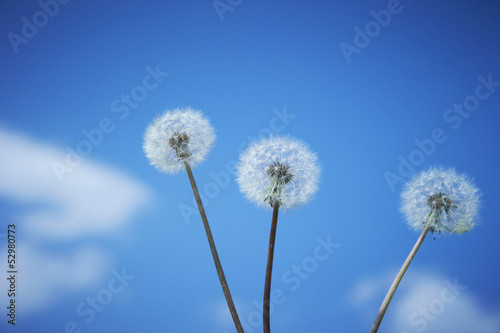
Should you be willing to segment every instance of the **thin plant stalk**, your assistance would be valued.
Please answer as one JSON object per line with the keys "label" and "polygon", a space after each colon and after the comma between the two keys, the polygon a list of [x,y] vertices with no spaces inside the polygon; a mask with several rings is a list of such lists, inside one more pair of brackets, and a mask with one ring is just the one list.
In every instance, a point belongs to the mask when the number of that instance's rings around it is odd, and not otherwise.
{"label": "thin plant stalk", "polygon": [[377,314],[373,324],[371,328],[370,333],[377,333],[380,325],[387,309],[397,288],[409,266],[416,254],[419,248],[423,242],[427,234],[432,228],[432,220],[435,218],[432,209],[422,232],[404,263],[400,269],[395,279],[389,289],[385,297]]}
{"label": "thin plant stalk", "polygon": [[231,295],[229,289],[219,258],[208,221],[206,215],[193,174],[189,164],[185,160],[184,162],[192,188],[200,213],[207,236],[209,244],[219,279],[232,317],[236,328],[238,333],[244,333],[241,323],[239,318]]}
{"label": "thin plant stalk", "polygon": [[274,253],[274,249],[276,233],[278,217],[279,208],[279,204],[275,204],[273,208],[272,222],[270,234],[267,264],[265,279],[264,295],[263,304],[263,329],[264,333],[270,333],[270,302],[271,282],[273,261]]}

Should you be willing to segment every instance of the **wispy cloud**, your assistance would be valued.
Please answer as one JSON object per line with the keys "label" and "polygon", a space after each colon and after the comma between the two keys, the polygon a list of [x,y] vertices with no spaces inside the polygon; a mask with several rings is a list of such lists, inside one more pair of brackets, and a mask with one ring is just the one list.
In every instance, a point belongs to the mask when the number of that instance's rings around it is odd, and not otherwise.
{"label": "wispy cloud", "polygon": [[21,218],[27,230],[50,237],[78,237],[83,234],[96,233],[106,233],[129,221],[132,216],[148,201],[150,194],[146,186],[124,174],[119,170],[100,164],[89,159],[83,162],[79,168],[66,178],[64,182],[58,182],[50,164],[55,160],[65,159],[65,152],[60,148],[39,142],[22,134],[7,130],[3,126],[0,130],[0,161],[0,196],[26,204],[37,204],[37,209],[24,214]]}
{"label": "wispy cloud", "polygon": [[[81,246],[63,253],[51,251],[37,245],[20,245],[17,252],[22,254],[22,259],[17,267],[19,279],[18,283],[22,297],[22,302],[18,302],[18,306],[25,312],[35,311],[40,308],[46,308],[56,301],[75,291],[95,285],[104,278],[109,271],[112,259],[109,253],[101,248],[89,245]],[[2,280],[0,284],[3,290],[7,290],[7,284]]]}
{"label": "wispy cloud", "polygon": [[[432,272],[419,271],[405,277],[390,306],[382,324],[388,331],[402,333],[411,333],[415,332],[436,333],[448,332],[461,333],[475,332],[488,333],[500,332],[500,308],[488,308],[474,292],[472,287],[462,284],[459,277],[445,277]],[[361,310],[362,319],[369,327],[383,298],[397,271],[391,271],[381,275],[364,277],[357,282],[350,292],[348,298],[349,303],[357,309],[370,309],[372,313]]]}
{"label": "wispy cloud", "polygon": [[[76,241],[73,246],[68,241],[91,235],[113,235],[129,222],[151,198],[151,193],[148,187],[117,169],[88,159],[61,183],[57,179],[51,167],[52,161],[64,159],[65,151],[59,147],[41,142],[26,135],[0,125],[0,199],[21,207],[15,222],[21,236],[16,251],[22,254],[16,268],[19,272],[19,283],[22,287],[23,301],[20,305],[22,311],[30,311],[43,308],[77,290],[88,287],[98,282],[108,274],[113,260],[112,256],[105,248]],[[7,290],[7,281],[3,278],[0,282],[0,290]],[[64,251],[55,251],[59,244],[64,247]]]}

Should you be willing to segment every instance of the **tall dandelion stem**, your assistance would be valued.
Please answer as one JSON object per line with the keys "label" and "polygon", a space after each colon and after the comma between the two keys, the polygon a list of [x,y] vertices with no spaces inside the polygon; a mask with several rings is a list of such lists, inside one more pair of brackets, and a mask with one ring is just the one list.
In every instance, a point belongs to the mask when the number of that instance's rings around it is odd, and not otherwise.
{"label": "tall dandelion stem", "polygon": [[243,329],[234,304],[219,258],[208,221],[194,177],[188,162],[184,161],[184,163],[192,188],[200,213],[206,233],[219,279],[232,317],[236,328],[238,333],[244,333]]}
{"label": "tall dandelion stem", "polygon": [[454,169],[438,168],[434,167],[415,175],[411,181],[405,184],[405,188],[401,195],[403,204],[401,210],[404,214],[409,225],[416,230],[422,230],[421,234],[397,275],[384,299],[369,333],[377,333],[379,327],[391,300],[400,282],[418,250],[429,231],[440,233],[444,232],[462,234],[472,229],[478,217],[480,191],[465,174],[457,174]]}
{"label": "tall dandelion stem", "polygon": [[274,252],[274,248],[276,235],[278,216],[279,208],[279,204],[275,204],[273,208],[272,221],[271,229],[270,233],[268,255],[266,271],[265,279],[265,283],[263,305],[263,323],[264,333],[270,333],[270,301],[271,283],[272,271]]}
{"label": "tall dandelion stem", "polygon": [[255,142],[241,155],[237,170],[237,179],[241,190],[249,200],[260,206],[273,210],[271,228],[269,240],[268,255],[265,279],[263,303],[263,333],[270,333],[270,299],[273,261],[279,209],[295,208],[309,201],[317,190],[320,171],[315,154],[302,142],[286,137],[272,137]]}
{"label": "tall dandelion stem", "polygon": [[436,218],[433,213],[432,209],[427,221],[422,232],[404,263],[400,269],[395,279],[389,289],[385,297],[377,314],[371,329],[369,333],[374,333],[378,332],[378,330],[386,311],[398,286],[412,261],[425,238],[428,232],[433,229],[434,222]]}

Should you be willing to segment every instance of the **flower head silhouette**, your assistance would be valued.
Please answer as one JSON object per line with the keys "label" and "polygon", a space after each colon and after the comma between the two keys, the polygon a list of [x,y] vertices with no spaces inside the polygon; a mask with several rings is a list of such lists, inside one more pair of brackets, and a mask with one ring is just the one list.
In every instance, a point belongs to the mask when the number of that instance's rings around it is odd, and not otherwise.
{"label": "flower head silhouette", "polygon": [[162,172],[173,174],[178,173],[184,166],[184,161],[188,162],[192,168],[203,161],[211,149],[215,140],[215,132],[208,119],[203,116],[201,112],[188,108],[180,109],[176,109],[167,111],[154,119],[153,123],[149,125],[145,133],[144,138],[143,150],[152,165]]}

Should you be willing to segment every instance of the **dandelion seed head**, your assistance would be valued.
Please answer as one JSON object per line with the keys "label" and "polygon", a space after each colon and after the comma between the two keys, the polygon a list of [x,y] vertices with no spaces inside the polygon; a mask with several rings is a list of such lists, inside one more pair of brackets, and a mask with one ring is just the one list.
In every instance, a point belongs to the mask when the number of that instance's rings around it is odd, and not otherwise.
{"label": "dandelion seed head", "polygon": [[188,162],[192,168],[203,161],[213,146],[215,139],[215,131],[206,117],[199,111],[194,110],[189,108],[179,108],[172,110],[168,110],[154,119],[152,123],[147,127],[144,137],[143,150],[151,165],[155,166],[161,172],[173,174],[178,173],[184,166],[184,161]]}
{"label": "dandelion seed head", "polygon": [[302,142],[288,137],[273,136],[263,139],[250,145],[246,151],[241,155],[237,170],[237,181],[241,191],[245,194],[246,198],[259,206],[271,208],[276,204],[285,209],[297,207],[310,201],[318,188],[320,170],[317,160],[316,154],[310,151],[309,147]]}
{"label": "dandelion seed head", "polygon": [[434,231],[460,234],[472,229],[477,222],[480,203],[480,192],[471,179],[464,174],[457,174],[453,168],[433,167],[414,176],[413,179],[406,184],[401,196],[402,201],[401,212],[405,215],[408,225],[415,230],[422,230],[427,220],[431,216],[432,223],[430,231]]}

